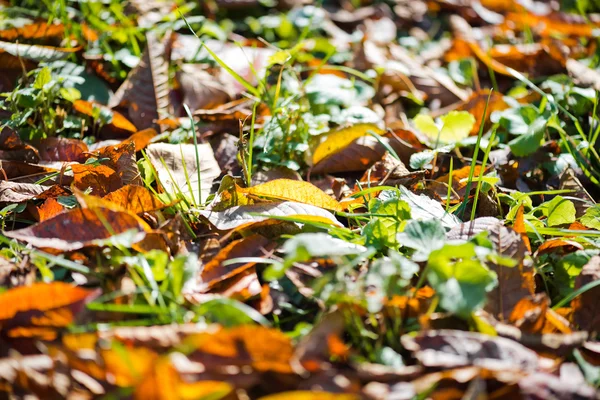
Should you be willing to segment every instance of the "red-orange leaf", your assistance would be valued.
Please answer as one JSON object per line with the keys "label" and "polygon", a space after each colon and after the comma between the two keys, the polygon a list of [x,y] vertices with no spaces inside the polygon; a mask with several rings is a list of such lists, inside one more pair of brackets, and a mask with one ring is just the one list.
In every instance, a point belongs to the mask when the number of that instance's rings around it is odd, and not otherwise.
{"label": "red-orange leaf", "polygon": [[[89,246],[101,245],[105,239],[117,234],[132,230],[141,232],[148,228],[141,225],[138,217],[130,213],[105,209],[96,208],[94,209],[74,209],[60,214],[52,218],[29,227],[18,230],[5,232],[6,236],[26,242],[36,247],[70,251]],[[144,235],[139,235],[136,239],[141,240]]]}

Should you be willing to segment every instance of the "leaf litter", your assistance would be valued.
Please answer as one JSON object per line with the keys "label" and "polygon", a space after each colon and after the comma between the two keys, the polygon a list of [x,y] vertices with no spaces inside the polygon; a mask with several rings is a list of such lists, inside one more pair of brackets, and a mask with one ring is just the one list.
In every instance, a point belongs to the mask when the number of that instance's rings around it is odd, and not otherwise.
{"label": "leaf litter", "polygon": [[10,398],[329,399],[597,398],[600,384],[600,212],[595,200],[600,196],[598,6],[596,1],[342,1],[282,0],[79,2],[0,1],[0,391]]}

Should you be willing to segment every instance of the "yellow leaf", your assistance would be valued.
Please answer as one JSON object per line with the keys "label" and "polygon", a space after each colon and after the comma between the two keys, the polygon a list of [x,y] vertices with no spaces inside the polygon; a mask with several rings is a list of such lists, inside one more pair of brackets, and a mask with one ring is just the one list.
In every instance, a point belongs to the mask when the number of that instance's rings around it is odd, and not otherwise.
{"label": "yellow leaf", "polygon": [[318,145],[313,154],[312,160],[314,165],[326,158],[338,152],[349,145],[355,140],[360,137],[365,136],[371,131],[377,134],[381,134],[385,133],[374,124],[368,124],[357,124],[349,127],[336,130],[328,134],[324,142]]}
{"label": "yellow leaf", "polygon": [[248,195],[283,200],[288,200],[311,205],[330,210],[342,211],[342,206],[333,198],[309,182],[284,179],[277,179],[250,188],[240,189],[243,193]]}

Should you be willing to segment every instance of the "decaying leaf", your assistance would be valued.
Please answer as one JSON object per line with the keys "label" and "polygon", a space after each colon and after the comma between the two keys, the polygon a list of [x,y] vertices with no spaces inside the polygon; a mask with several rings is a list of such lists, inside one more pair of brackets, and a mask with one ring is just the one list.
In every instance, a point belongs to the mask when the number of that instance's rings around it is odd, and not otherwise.
{"label": "decaying leaf", "polygon": [[498,275],[498,285],[489,293],[486,310],[504,320],[508,319],[516,304],[523,298],[535,294],[535,284],[533,276],[533,268],[524,261],[527,249],[519,233],[510,228],[504,226],[498,219],[490,217],[483,217],[460,225],[450,230],[447,234],[448,238],[454,240],[466,240],[471,237],[482,232],[488,232],[488,237],[499,254],[515,260],[515,265],[511,267],[490,262],[487,265]]}
{"label": "decaying leaf", "polygon": [[138,66],[130,72],[127,79],[118,90],[110,104],[111,108],[122,104],[128,106],[129,115],[136,127],[142,129],[156,127],[156,121],[168,112],[169,102],[169,82],[168,69],[170,46],[170,34],[161,43],[154,32],[146,32],[147,47]]}
{"label": "decaying leaf", "polygon": [[159,181],[169,195],[175,198],[180,194],[191,200],[193,204],[203,204],[211,192],[213,181],[221,172],[217,162],[214,157],[211,147],[207,144],[201,144],[197,147],[191,144],[179,145],[156,143],[148,146],[146,152],[153,166],[157,172]]}
{"label": "decaying leaf", "polygon": [[516,342],[505,338],[488,336],[478,333],[448,330],[422,332],[414,337],[407,335],[402,337],[402,345],[412,352],[417,359],[426,367],[432,367],[453,368],[473,365],[492,370],[516,370],[526,372],[536,371],[539,367],[539,360],[537,354]]}
{"label": "decaying leaf", "polygon": [[0,202],[14,203],[18,203],[30,200],[41,194],[48,189],[48,187],[36,184],[26,183],[20,183],[2,180],[0,183]]}
{"label": "decaying leaf", "polygon": [[243,225],[256,223],[267,220],[270,216],[299,218],[300,222],[304,218],[333,225],[340,224],[332,213],[312,205],[288,201],[282,202],[262,203],[244,206],[235,206],[220,212],[206,211],[199,211],[200,215],[204,216],[217,230],[228,230],[237,228]]}

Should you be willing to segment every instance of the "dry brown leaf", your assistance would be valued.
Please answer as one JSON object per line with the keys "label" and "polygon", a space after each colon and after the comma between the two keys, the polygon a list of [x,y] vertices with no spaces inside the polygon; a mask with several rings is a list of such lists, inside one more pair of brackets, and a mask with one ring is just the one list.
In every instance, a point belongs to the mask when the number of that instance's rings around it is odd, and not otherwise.
{"label": "dry brown leaf", "polygon": [[[148,145],[146,152],[154,168],[157,172],[159,181],[167,193],[176,198],[179,193],[193,200],[192,204],[203,204],[211,192],[213,180],[219,176],[221,171],[209,144],[199,144],[197,148],[192,144],[182,144],[178,145],[161,143],[156,143]],[[196,150],[198,152],[199,166],[196,159]]]}
{"label": "dry brown leaf", "polygon": [[588,67],[581,62],[571,58],[566,61],[566,67],[568,72],[579,85],[586,87],[591,87],[596,90],[600,90],[600,74],[599,72]]}
{"label": "dry brown leaf", "polygon": [[261,397],[259,400],[317,400],[315,399],[324,400],[359,400],[361,397],[355,394],[333,393],[315,390],[316,391],[296,391],[284,392],[276,394]]}
{"label": "dry brown leaf", "polygon": [[156,130],[150,128],[139,131],[135,133],[127,139],[122,142],[126,143],[133,142],[135,147],[135,151],[137,152],[146,148],[150,144],[152,140],[157,134]]}
{"label": "dry brown leaf", "polygon": [[142,185],[141,175],[136,162],[136,149],[135,144],[131,141],[125,141],[115,146],[109,146],[103,147],[97,150],[97,157],[101,159],[108,157],[109,161],[103,160],[102,163],[116,171],[124,185],[132,184],[135,185]]}
{"label": "dry brown leaf", "polygon": [[157,127],[156,120],[167,115],[169,106],[169,80],[168,69],[170,57],[170,51],[171,41],[169,32],[161,43],[153,31],[146,32],[147,46],[137,67],[130,72],[126,80],[115,94],[109,105],[113,107],[123,105],[128,107],[129,115],[136,127],[142,129]]}
{"label": "dry brown leaf", "polygon": [[262,203],[251,205],[232,207],[220,212],[201,210],[199,213],[207,219],[217,230],[229,230],[262,222],[268,220],[270,216],[275,216],[294,217],[300,220],[304,219],[334,225],[340,225],[334,215],[327,211],[318,207],[301,203],[288,201],[284,202]]}
{"label": "dry brown leaf", "polygon": [[[600,332],[600,303],[597,298],[600,294],[600,287],[597,286],[579,295],[579,296],[572,300],[571,305],[574,311],[574,322],[579,325],[580,329],[592,332]],[[590,260],[583,268],[579,276],[576,277],[574,290],[577,290],[587,284],[600,279],[600,256],[593,256]]]}
{"label": "dry brown leaf", "polygon": [[86,158],[85,154],[88,150],[87,145],[82,141],[75,139],[64,138],[48,137],[36,144],[40,157],[41,161],[56,161],[79,162],[84,162]]}
{"label": "dry brown leaf", "polygon": [[486,310],[502,320],[507,320],[517,303],[524,297],[533,295],[535,291],[535,282],[533,276],[533,268],[525,263],[526,247],[520,235],[514,230],[504,226],[500,220],[492,217],[482,217],[460,225],[450,230],[447,234],[449,240],[466,240],[479,233],[486,231],[497,252],[501,255],[513,259],[517,264],[513,267],[508,267],[489,262],[487,266],[498,275],[498,284],[488,295],[488,301],[486,305]]}
{"label": "dry brown leaf", "polygon": [[454,368],[473,365],[490,370],[500,371],[505,370],[511,370],[527,372],[535,372],[539,367],[539,358],[535,352],[512,340],[504,338],[488,336],[480,333],[450,330],[420,332],[416,336],[404,335],[401,339],[403,346],[408,350],[426,367],[443,368]]}
{"label": "dry brown leaf", "polygon": [[255,263],[237,263],[224,266],[222,262],[232,259],[242,257],[255,257],[263,254],[262,249],[266,247],[271,241],[259,235],[252,235],[245,238],[234,241],[225,247],[209,262],[205,265],[200,275],[201,282],[211,288],[217,282],[227,279],[233,275],[240,272],[245,269],[249,268]]}
{"label": "dry brown leaf", "polygon": [[193,112],[199,109],[212,109],[225,103],[232,97],[225,86],[201,64],[183,64],[177,74],[177,78],[181,87],[183,94],[183,103],[188,105],[191,111]]}
{"label": "dry brown leaf", "polygon": [[0,202],[14,203],[18,203],[27,201],[37,197],[49,188],[46,186],[29,183],[19,183],[11,181],[1,180],[0,183]]}
{"label": "dry brown leaf", "polygon": [[121,210],[130,212],[134,214],[138,214],[162,209],[169,206],[158,199],[154,194],[144,187],[135,185],[126,185],[119,189],[108,194],[102,198],[102,200],[110,203]]}
{"label": "dry brown leaf", "polygon": [[37,209],[37,215],[38,213],[37,220],[40,222],[49,219],[59,214],[66,209],[54,198],[47,198]]}
{"label": "dry brown leaf", "polygon": [[142,381],[137,384],[134,395],[134,399],[141,400],[183,400],[206,399],[222,399],[233,391],[234,387],[225,382],[209,380],[190,381],[189,377],[184,375],[185,371],[180,372],[174,364],[173,360],[166,356],[161,358],[154,363],[151,370],[147,373]]}

